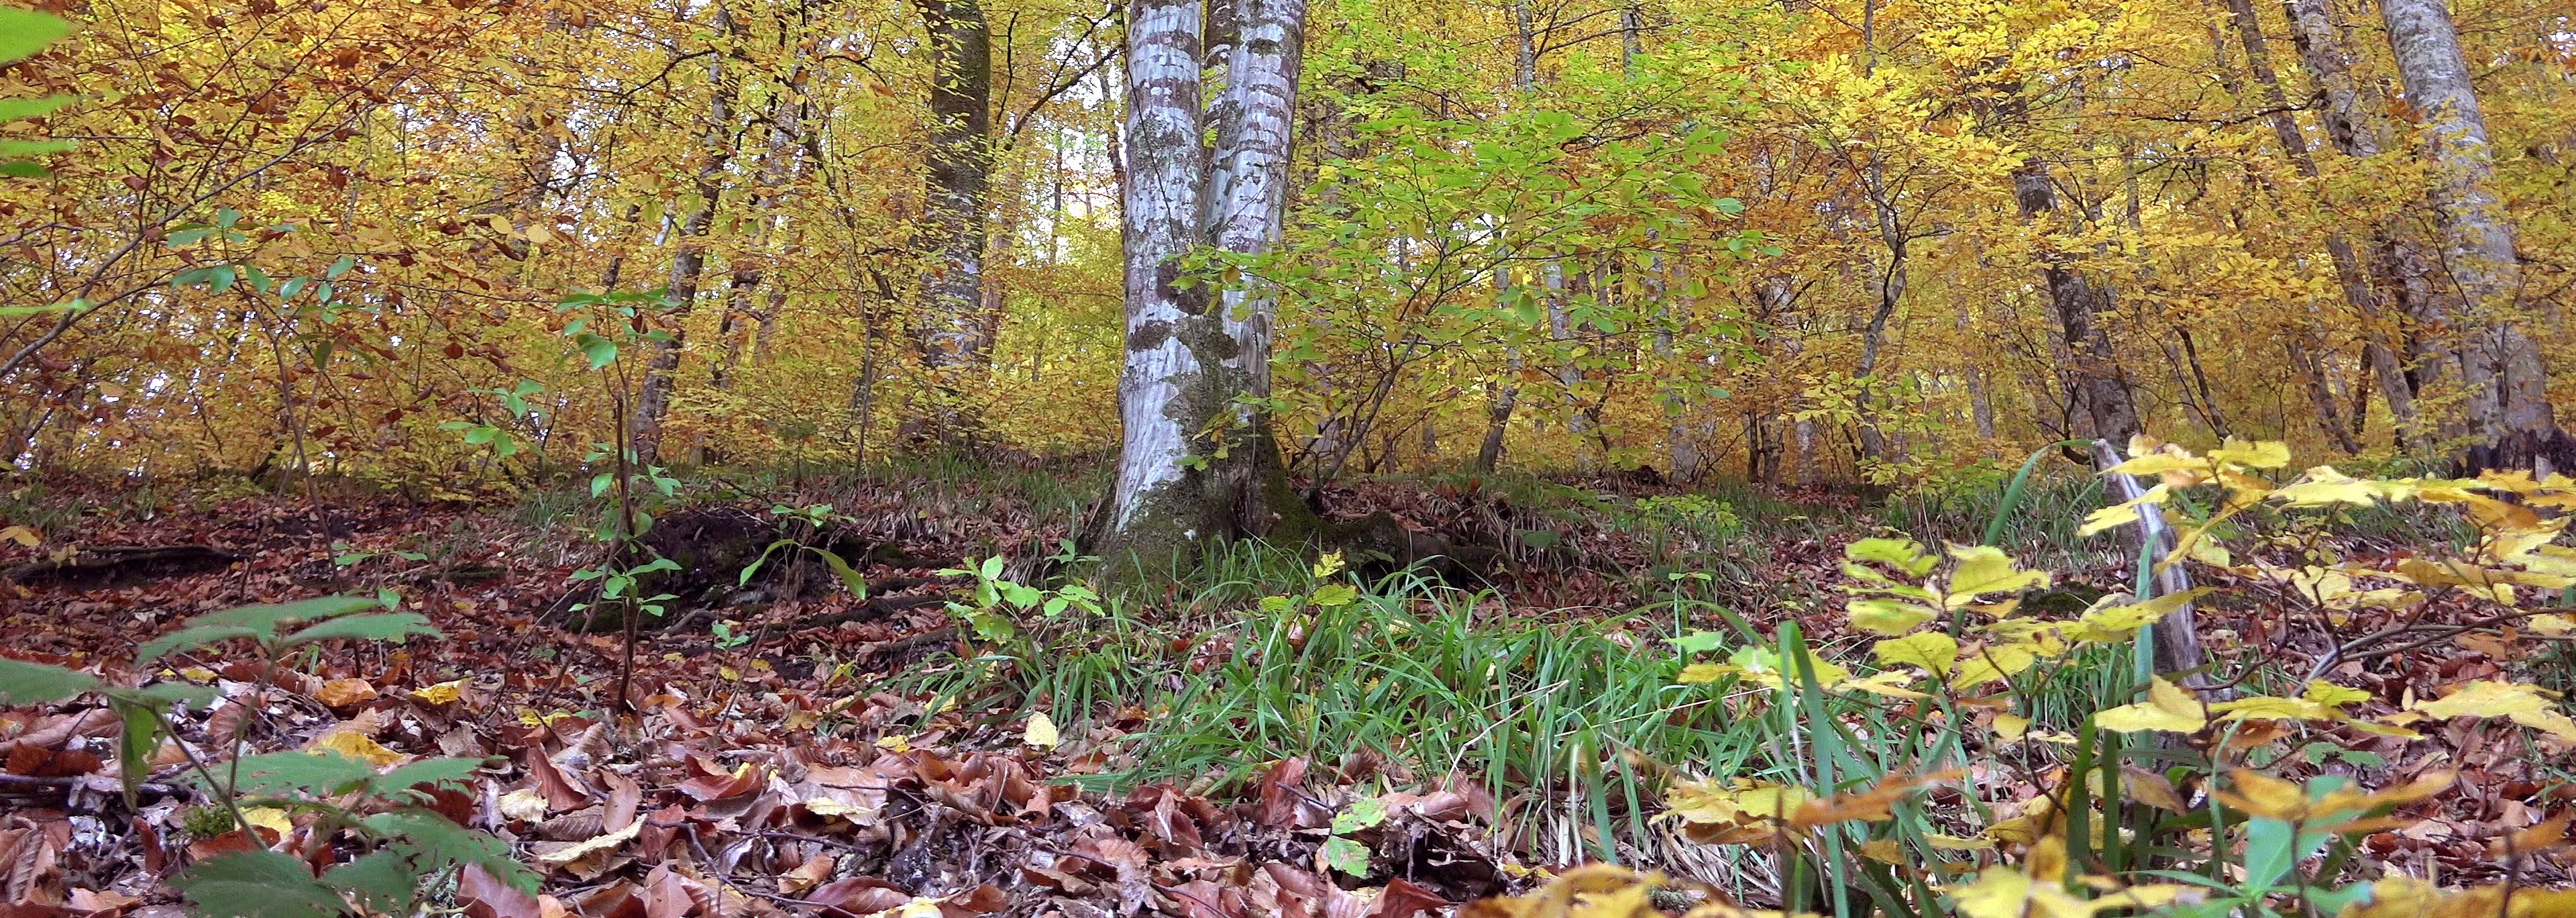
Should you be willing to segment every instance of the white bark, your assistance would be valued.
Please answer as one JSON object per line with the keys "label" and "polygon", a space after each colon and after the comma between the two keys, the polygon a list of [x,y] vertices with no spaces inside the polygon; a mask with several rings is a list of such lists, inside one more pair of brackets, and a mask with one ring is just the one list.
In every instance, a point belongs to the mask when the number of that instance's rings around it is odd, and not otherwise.
{"label": "white bark", "polygon": [[2485,443],[2497,443],[2509,432],[2555,431],[2538,347],[2514,325],[2520,281],[2513,231],[2494,186],[2493,155],[2467,62],[2443,0],[2382,0],[2381,11],[2409,105],[2421,115],[2434,180],[2431,198],[2443,235],[2443,252],[2462,314],[2451,318],[2466,330],[2459,351],[2470,421]]}
{"label": "white bark", "polygon": [[1110,523],[1113,532],[1126,533],[1139,521],[1141,510],[1190,474],[1183,462],[1204,418],[1184,402],[1183,386],[1206,369],[1181,332],[1203,323],[1202,310],[1185,308],[1184,293],[1173,286],[1179,272],[1176,260],[1195,242],[1202,163],[1199,56],[1201,7],[1197,0],[1135,0],[1130,9],[1127,39],[1126,175],[1123,189],[1127,347],[1121,382],[1122,447]]}

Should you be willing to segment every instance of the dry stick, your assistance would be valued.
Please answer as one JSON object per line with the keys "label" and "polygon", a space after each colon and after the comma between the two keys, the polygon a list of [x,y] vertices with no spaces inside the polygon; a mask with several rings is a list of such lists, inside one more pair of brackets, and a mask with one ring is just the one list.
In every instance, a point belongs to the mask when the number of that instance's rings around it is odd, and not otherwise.
{"label": "dry stick", "polygon": [[[2191,603],[2186,600],[2152,626],[2153,660],[2157,673],[2185,673],[2179,684],[2187,688],[2207,690],[2213,687],[2199,670],[2205,665],[2205,658],[2197,632]],[[2139,524],[2136,530],[2143,546],[2141,554],[2150,565],[2171,555],[2177,544],[2175,533],[2167,526],[2157,505],[2143,502],[2137,506]],[[2108,471],[2122,462],[2109,440],[2095,440],[2092,452],[2113,497],[2122,503],[2138,500],[2146,491],[2135,476]],[[2152,580],[2154,594],[2171,595],[2191,589],[2189,575],[2177,561],[2155,568]]]}

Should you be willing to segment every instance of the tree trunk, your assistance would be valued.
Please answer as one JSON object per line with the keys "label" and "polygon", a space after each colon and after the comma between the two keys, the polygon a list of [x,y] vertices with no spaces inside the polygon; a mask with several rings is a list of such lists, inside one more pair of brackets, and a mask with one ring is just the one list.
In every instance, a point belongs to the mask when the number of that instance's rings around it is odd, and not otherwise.
{"label": "tree trunk", "polygon": [[737,255],[728,284],[727,308],[720,325],[721,354],[709,381],[718,390],[730,390],[742,347],[742,325],[755,320],[765,332],[783,298],[783,289],[772,294],[768,310],[752,307],[752,298],[764,282],[776,219],[772,212],[800,166],[801,97],[805,81],[800,59],[790,58],[788,72],[771,104],[769,144],[762,154],[758,173],[758,188],[750,204],[750,212],[759,223],[754,254]]}
{"label": "tree trunk", "polygon": [[1103,554],[1117,563],[1146,568],[1184,563],[1224,522],[1208,503],[1204,471],[1209,453],[1203,434],[1228,408],[1232,395],[1218,377],[1234,355],[1234,340],[1209,308],[1205,290],[1179,288],[1179,259],[1200,237],[1198,215],[1206,152],[1201,142],[1200,0],[1133,0],[1126,37],[1127,93],[1124,206],[1126,350],[1121,380],[1122,445]]}
{"label": "tree trunk", "polygon": [[[638,462],[648,466],[656,462],[665,418],[676,384],[676,374],[686,341],[686,327],[703,273],[708,235],[722,193],[724,174],[734,154],[735,131],[732,109],[741,84],[738,79],[729,82],[723,66],[728,56],[720,50],[710,54],[709,77],[711,92],[701,166],[696,173],[695,190],[699,203],[678,225],[677,251],[672,264],[667,295],[671,303],[669,338],[653,345],[632,422],[631,440]],[[737,22],[721,4],[716,10],[715,33],[733,36]]]}
{"label": "tree trunk", "polygon": [[2486,450],[2503,452],[2481,458],[2498,464],[2528,465],[2530,444],[2561,438],[2546,391],[2547,383],[2538,345],[2516,327],[2521,279],[2514,249],[2514,233],[2494,184],[2493,155],[2468,66],[2443,0],[2382,0],[2381,11],[2410,109],[2420,113],[2434,179],[2431,197],[2451,287],[2443,298],[2458,311],[2431,326],[2457,336],[2456,350],[2467,395],[2467,420]]}
{"label": "tree trunk", "polygon": [[[2282,150],[2302,178],[2313,187],[2321,183],[2322,173],[2293,115],[2280,80],[2269,59],[2268,43],[2252,0],[2228,0],[2231,16],[2247,60],[2247,69],[2260,93],[2257,101],[2269,111],[2267,119]],[[2382,310],[2349,237],[2339,229],[2328,232],[2325,245],[2346,303],[2366,327],[2374,325]],[[2328,390],[2323,366],[2301,339],[2311,335],[2308,329],[2294,330],[2289,347],[2325,429],[2345,453],[2357,453],[2361,446],[2340,419],[2338,405]]]}
{"label": "tree trunk", "polygon": [[[1237,37],[1230,54],[1226,90],[1219,108],[1216,153],[1205,190],[1209,220],[1207,239],[1219,251],[1249,255],[1266,254],[1281,236],[1290,174],[1297,82],[1301,67],[1306,0],[1232,0]],[[1258,402],[1270,396],[1273,332],[1278,306],[1275,291],[1256,277],[1220,292],[1218,317],[1235,350],[1226,374],[1248,399],[1234,404],[1234,424],[1218,470],[1215,496],[1240,532],[1266,536],[1284,519],[1308,512],[1302,503],[1283,507],[1289,493],[1269,414]]]}
{"label": "tree trunk", "polygon": [[[2093,423],[2093,436],[2123,443],[2141,430],[2138,416],[2107,334],[2097,323],[2098,315],[2115,310],[2112,292],[2091,282],[2081,272],[2077,255],[2053,250],[2053,244],[2042,242],[2040,255],[2044,278],[2068,346],[2069,394],[2080,397]],[[2022,218],[2043,233],[2048,229],[2040,220],[2057,212],[2056,194],[2047,163],[2033,156],[2013,173],[2015,192]]]}
{"label": "tree trunk", "polygon": [[[2383,148],[2380,124],[2352,75],[2341,32],[2332,20],[2328,0],[2282,0],[2295,47],[2323,105],[2318,111],[2329,141],[2349,158],[2362,159],[2377,155]],[[2382,392],[2401,440],[2422,435],[2415,407],[2415,390],[2399,356],[2406,331],[2399,321],[2412,315],[2416,300],[2409,296],[2390,227],[2373,226],[2367,276],[2379,287],[2371,301],[2382,308],[2363,317],[2364,359]],[[2356,408],[2355,421],[2367,417]]]}
{"label": "tree trunk", "polygon": [[983,346],[984,264],[988,232],[986,209],[993,152],[991,121],[992,54],[989,30],[977,0],[916,0],[932,46],[933,78],[929,101],[932,121],[927,149],[923,222],[914,246],[930,261],[921,279],[922,316],[917,334],[920,360],[933,388],[926,417],[908,419],[915,432],[945,440],[957,435],[957,391],[966,375],[987,360]]}

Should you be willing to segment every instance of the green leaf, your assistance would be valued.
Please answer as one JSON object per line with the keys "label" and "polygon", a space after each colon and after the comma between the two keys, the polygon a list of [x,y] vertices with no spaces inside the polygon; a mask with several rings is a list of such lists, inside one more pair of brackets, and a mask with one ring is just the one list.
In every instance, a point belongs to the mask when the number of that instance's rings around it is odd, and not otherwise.
{"label": "green leaf", "polygon": [[460,758],[434,758],[402,765],[369,780],[376,794],[390,798],[412,793],[414,788],[424,784],[436,787],[466,784],[483,764],[480,760]]}
{"label": "green leaf", "polygon": [[[422,614],[408,612],[359,615],[333,619],[307,627],[286,638],[282,646],[290,647],[336,638],[348,638],[399,642],[412,635],[437,637],[442,635]],[[375,607],[374,599],[367,599],[369,608]]]}
{"label": "green leaf", "polygon": [[328,918],[346,913],[345,905],[337,893],[316,880],[299,859],[276,851],[256,850],[221,855],[199,862],[169,884],[186,895],[196,915],[212,918]]}
{"label": "green leaf", "polygon": [[1714,631],[1701,630],[1679,637],[1667,639],[1676,649],[1684,653],[1699,653],[1710,652],[1721,648],[1724,644],[1724,636]]}
{"label": "green leaf", "polygon": [[1369,873],[1370,853],[1366,846],[1348,837],[1335,836],[1326,840],[1320,852],[1324,864],[1331,869],[1356,877],[1364,877]]}
{"label": "green leaf", "polygon": [[605,367],[617,358],[617,346],[615,342],[599,335],[585,333],[576,338],[576,344],[588,359],[590,369],[595,370]]}
{"label": "green leaf", "polygon": [[142,664],[175,652],[200,648],[227,640],[246,637],[264,640],[273,636],[273,631],[246,625],[194,625],[149,641],[138,648],[135,663]]}
{"label": "green leaf", "polygon": [[[376,776],[375,771],[364,763],[333,752],[286,751],[244,757],[236,761],[241,783],[238,792],[244,796],[296,796],[309,797],[334,796],[365,785]],[[192,774],[187,780],[203,785],[205,779]]]}
{"label": "green leaf", "polygon": [[130,810],[138,804],[137,794],[142,784],[149,777],[154,753],[158,750],[162,724],[158,706],[139,704],[123,700],[112,701],[113,708],[122,720],[118,752],[121,781],[127,806]]}
{"label": "green leaf", "polygon": [[0,658],[0,705],[32,705],[62,700],[96,688],[100,683],[95,677],[65,668],[4,658]]}
{"label": "green leaf", "polygon": [[72,97],[63,95],[45,97],[11,98],[0,99],[0,120],[10,120],[34,117],[49,113],[72,101]]}
{"label": "green leaf", "polygon": [[73,28],[69,22],[47,14],[23,9],[0,7],[0,64],[17,61],[32,55],[53,42],[69,35]]}
{"label": "green leaf", "polygon": [[864,577],[836,553],[823,549],[808,546],[808,550],[818,555],[853,594],[856,598],[866,599],[869,593]]}
{"label": "green leaf", "polygon": [[397,846],[373,852],[325,872],[323,882],[336,889],[350,893],[371,913],[401,915],[410,913],[425,871],[415,859],[413,851]]}
{"label": "green leaf", "polygon": [[1381,798],[1365,798],[1354,802],[1345,810],[1335,815],[1331,825],[1331,831],[1338,835],[1351,833],[1375,826],[1385,821],[1388,815],[1388,807]]}
{"label": "green leaf", "polygon": [[416,808],[371,815],[361,822],[368,829],[382,835],[400,838],[418,853],[414,855],[431,871],[442,871],[455,864],[474,864],[524,892],[535,892],[538,877],[510,857],[510,847],[488,834],[467,829],[434,812]]}

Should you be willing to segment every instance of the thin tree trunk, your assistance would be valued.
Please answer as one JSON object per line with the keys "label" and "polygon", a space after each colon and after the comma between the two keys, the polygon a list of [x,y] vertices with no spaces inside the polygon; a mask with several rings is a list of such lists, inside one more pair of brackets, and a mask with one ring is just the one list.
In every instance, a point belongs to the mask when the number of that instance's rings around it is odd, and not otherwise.
{"label": "thin tree trunk", "polygon": [[[681,223],[667,292],[672,304],[670,336],[653,346],[632,422],[632,441],[637,461],[647,466],[657,462],[663,424],[676,384],[676,375],[685,345],[687,321],[693,308],[704,267],[708,235],[721,196],[726,168],[733,156],[735,131],[732,110],[742,81],[728,79],[724,66],[728,54],[720,50],[709,55],[710,100],[703,151],[704,158],[694,180],[698,204]],[[734,37],[738,26],[726,6],[716,7],[715,33]]]}
{"label": "thin tree trunk", "polygon": [[[2107,334],[2098,324],[2099,315],[2115,311],[2111,292],[2087,279],[2080,270],[2080,258],[2044,245],[2041,257],[2044,278],[2069,350],[2070,393],[2080,395],[2093,422],[2094,436],[2123,443],[2141,430],[2139,419]],[[2014,172],[2015,193],[2023,219],[2045,232],[2041,220],[2058,212],[2056,194],[2047,163],[2033,156]]]}
{"label": "thin tree trunk", "polygon": [[929,105],[932,122],[926,156],[923,221],[915,246],[930,262],[921,278],[922,316],[918,333],[919,358],[932,386],[928,415],[907,422],[927,426],[919,432],[945,439],[957,436],[956,397],[966,374],[987,360],[983,346],[984,268],[988,231],[986,210],[993,151],[991,132],[992,51],[989,30],[978,0],[915,0],[930,38],[933,74]]}
{"label": "thin tree trunk", "polygon": [[[2352,74],[2341,32],[2332,20],[2329,0],[2283,0],[2293,43],[2323,105],[2317,109],[2329,141],[2344,155],[2361,160],[2377,155],[2383,148],[2381,126]],[[2422,437],[2415,407],[2415,390],[2399,355],[2406,332],[2399,320],[2413,316],[2417,299],[2408,295],[2406,275],[2391,228],[2383,224],[2372,227],[2368,275],[2379,287],[2372,304],[2383,307],[2363,317],[2364,359],[2390,409],[2399,438]],[[2367,415],[2356,409],[2356,421]]]}

